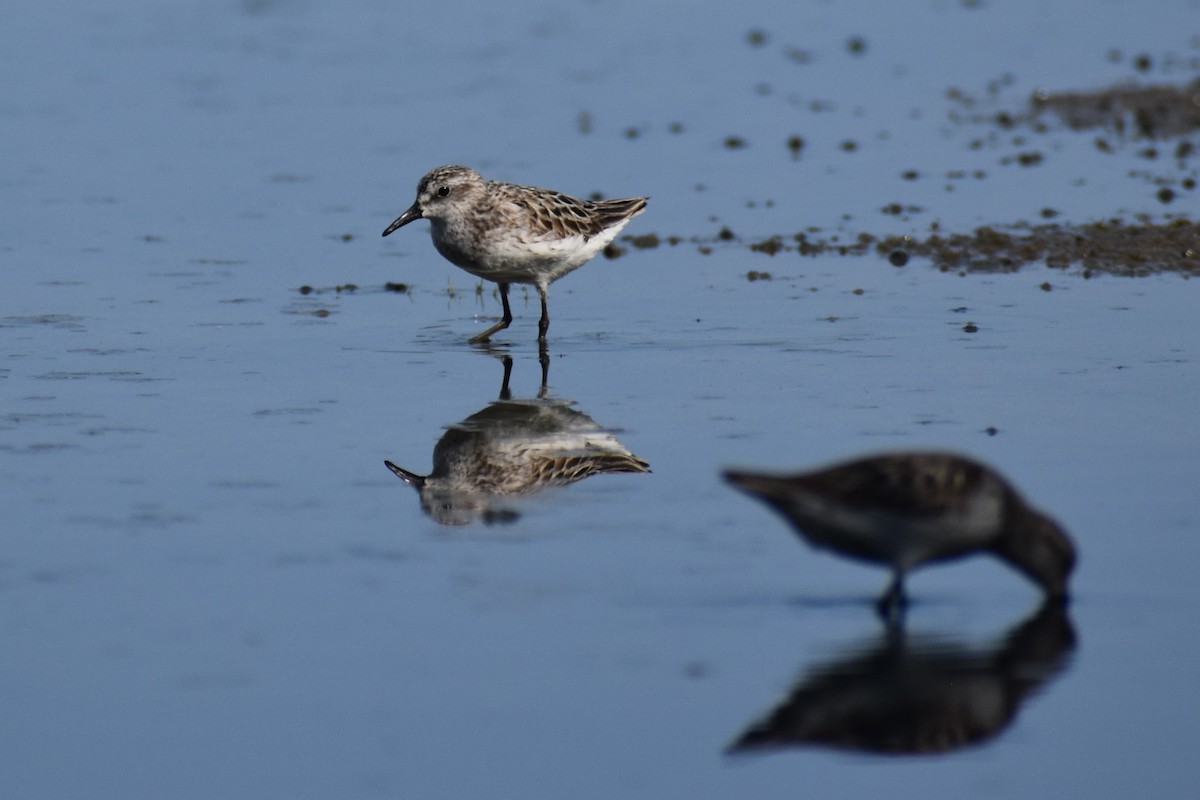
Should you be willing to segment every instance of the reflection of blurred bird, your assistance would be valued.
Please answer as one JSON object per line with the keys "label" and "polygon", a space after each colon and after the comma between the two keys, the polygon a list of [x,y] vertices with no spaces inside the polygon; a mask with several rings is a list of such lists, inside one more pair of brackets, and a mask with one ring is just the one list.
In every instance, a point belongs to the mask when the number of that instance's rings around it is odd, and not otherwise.
{"label": "reflection of blurred bird", "polygon": [[419,476],[390,462],[384,462],[392,472],[420,491],[422,510],[441,524],[462,525],[482,516],[486,522],[515,516],[498,505],[500,497],[526,495],[551,487],[569,484],[596,474],[650,472],[648,463],[637,457],[587,415],[571,407],[570,401],[541,398],[496,401],[447,430],[434,448],[432,474]]}
{"label": "reflection of blurred bird", "polygon": [[991,648],[969,648],[942,637],[907,638],[901,629],[891,628],[878,642],[835,661],[808,669],[787,698],[765,718],[753,724],[728,748],[731,753],[809,745],[892,754],[940,754],[994,738],[1011,723],[1023,702],[1065,668],[1076,642],[1073,628],[1061,604],[1049,602],[1032,618],[1010,632],[1003,642]]}
{"label": "reflection of blurred bird", "polygon": [[777,476],[731,470],[724,474],[731,483],[771,505],[791,522],[801,536],[815,546],[828,548],[847,556],[891,566],[894,576],[890,588],[880,601],[880,612],[888,614],[905,603],[903,585],[906,572],[922,564],[957,558],[979,552],[992,552],[1032,578],[1049,596],[1066,598],[1067,580],[1075,561],[1074,547],[1056,522],[1028,506],[1019,494],[993,470],[963,457],[937,452],[902,452],[857,460],[818,471],[787,476]]}

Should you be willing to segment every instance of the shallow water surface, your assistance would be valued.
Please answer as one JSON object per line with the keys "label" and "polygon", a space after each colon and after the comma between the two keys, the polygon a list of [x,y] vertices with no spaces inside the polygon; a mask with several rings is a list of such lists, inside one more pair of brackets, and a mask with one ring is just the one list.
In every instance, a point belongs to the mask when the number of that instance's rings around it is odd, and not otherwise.
{"label": "shallow water surface", "polygon": [[[403,8],[384,3],[278,3],[32,3],[4,14],[0,43],[14,76],[0,101],[0,128],[12,156],[0,175],[6,291],[0,305],[0,475],[6,511],[0,558],[0,782],[13,797],[836,797],[874,793],[1006,797],[1188,796],[1200,780],[1194,569],[1200,563],[1197,286],[1178,265],[1136,279],[1035,263],[991,272],[939,271],[917,253],[900,268],[869,246],[841,256],[837,243],[1052,220],[1080,227],[1116,216],[1158,225],[1192,224],[1195,131],[1152,140],[1054,123],[997,124],[997,113],[1026,114],[1035,90],[1080,91],[1127,83],[1189,85],[1199,70],[1195,2],[1171,2],[1152,15],[1133,3],[929,3],[883,11],[853,3],[755,3],[674,10],[638,3]],[[720,482],[720,467],[807,468],[879,449],[957,449],[995,466],[1071,532],[1082,556],[1067,610],[1042,609],[1036,587],[992,558],[916,572],[906,629],[886,630],[871,608],[887,574],[805,548],[775,515]],[[650,194],[650,208],[626,232],[660,237],[588,265],[552,287],[545,384],[536,339],[537,293],[513,287],[514,324],[485,349],[465,342],[500,312],[494,292],[436,256],[422,222],[380,240],[427,168],[467,162],[491,177],[607,196]],[[479,433],[507,390],[540,445],[562,447],[562,429],[584,430],[650,465],[511,496],[463,525],[443,525],[383,461],[426,475],[449,425]],[[770,255],[747,245],[775,236],[798,246]],[[798,233],[829,246],[801,256]]]}

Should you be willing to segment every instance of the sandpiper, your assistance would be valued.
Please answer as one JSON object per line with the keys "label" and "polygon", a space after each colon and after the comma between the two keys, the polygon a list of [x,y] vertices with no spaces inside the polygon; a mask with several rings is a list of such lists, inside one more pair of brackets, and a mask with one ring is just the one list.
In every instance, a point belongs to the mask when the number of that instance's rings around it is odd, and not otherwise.
{"label": "sandpiper", "polygon": [[941,452],[895,452],[843,463],[815,471],[791,475],[776,475],[736,470],[725,471],[724,477],[742,490],[761,499],[781,513],[809,543],[849,557],[890,566],[894,578],[877,606],[884,617],[891,617],[905,605],[904,580],[907,572],[920,565],[986,552],[999,556],[1041,586],[1049,597],[1066,600],[1067,581],[1075,562],[1075,548],[1058,523],[1028,505],[1013,487],[995,471],[969,458]]}
{"label": "sandpiper", "polygon": [[540,299],[539,342],[544,342],[549,324],[547,289],[549,284],[587,262],[609,244],[631,219],[645,209],[647,197],[594,201],[582,200],[551,190],[487,180],[472,168],[450,165],[434,168],[419,181],[416,202],[383,231],[383,237],[418,218],[430,219],[432,240],[439,253],[455,265],[479,277],[498,283],[503,310],[502,320],[469,340],[473,343],[487,342],[495,332],[507,328],[513,319],[508,298],[509,285],[515,283],[535,285]]}

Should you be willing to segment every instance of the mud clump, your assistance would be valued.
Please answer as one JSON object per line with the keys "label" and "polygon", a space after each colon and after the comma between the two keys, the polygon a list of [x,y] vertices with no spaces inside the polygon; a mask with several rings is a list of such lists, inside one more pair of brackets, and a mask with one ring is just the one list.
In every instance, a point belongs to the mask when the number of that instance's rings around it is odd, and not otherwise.
{"label": "mud clump", "polygon": [[907,236],[892,236],[881,239],[875,247],[895,265],[898,254],[928,258],[938,269],[968,272],[1010,272],[1032,263],[1043,263],[1050,268],[1065,269],[1073,265],[1082,267],[1085,277],[1095,272],[1136,277],[1173,271],[1185,275],[1200,275],[1200,223],[1178,219],[1164,224],[1126,223],[1119,219],[1077,226],[1043,225],[1003,230],[984,225],[968,233],[932,235],[922,240]]}
{"label": "mud clump", "polygon": [[1182,87],[1163,85],[1135,86],[1119,86],[1091,92],[1037,92],[1031,101],[1034,114],[1053,113],[1069,127],[1076,130],[1103,128],[1115,131],[1119,135],[1135,138],[1164,139],[1200,130],[1200,78]]}
{"label": "mud clump", "polygon": [[658,247],[661,243],[659,236],[655,233],[651,232],[646,234],[626,236],[624,240],[629,242],[632,246],[638,249],[653,249]]}
{"label": "mud clump", "polygon": [[[1033,225],[1024,222],[1005,227],[984,225],[964,233],[944,233],[937,230],[925,238],[912,235],[891,235],[880,237],[864,231],[848,241],[837,234],[823,236],[813,230],[788,236],[777,234],[760,240],[744,241],[724,227],[715,237],[693,238],[668,237],[668,241],[691,241],[702,255],[710,255],[718,245],[740,246],[773,257],[792,252],[804,257],[827,255],[862,256],[874,251],[895,268],[906,268],[914,258],[925,258],[943,272],[1011,273],[1036,263],[1061,271],[1078,266],[1085,278],[1097,273],[1134,277],[1173,272],[1187,277],[1200,275],[1200,222],[1179,218],[1160,223],[1114,219],[1079,225],[1048,223]],[[1047,281],[1041,288],[1047,292],[1052,288]]]}

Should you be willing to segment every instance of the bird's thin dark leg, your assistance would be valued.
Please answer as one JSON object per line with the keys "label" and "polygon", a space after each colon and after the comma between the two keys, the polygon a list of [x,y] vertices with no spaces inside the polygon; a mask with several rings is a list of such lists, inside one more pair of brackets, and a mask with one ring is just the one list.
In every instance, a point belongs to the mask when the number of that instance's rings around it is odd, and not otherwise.
{"label": "bird's thin dark leg", "polygon": [[908,600],[904,588],[904,572],[896,571],[889,587],[876,603],[877,612],[887,622],[897,622],[902,618],[907,608]]}
{"label": "bird's thin dark leg", "polygon": [[499,400],[506,401],[511,399],[510,381],[513,364],[512,358],[505,354],[501,359],[503,366],[503,375],[502,384],[499,395]]}
{"label": "bird's thin dark leg", "polygon": [[470,338],[468,342],[473,344],[487,342],[493,334],[500,330],[507,328],[511,323],[513,319],[508,298],[509,283],[499,283],[498,286],[501,298],[503,310],[503,315],[501,320],[496,324],[479,334]]}
{"label": "bird's thin dark leg", "polygon": [[539,334],[538,339],[540,343],[545,341],[550,321],[549,318],[547,302],[547,289],[541,286],[537,286],[541,307],[541,315],[538,325]]}
{"label": "bird's thin dark leg", "polygon": [[545,340],[539,340],[539,360],[541,368],[541,382],[538,395],[540,397],[545,397],[548,392],[548,376],[550,360]]}

